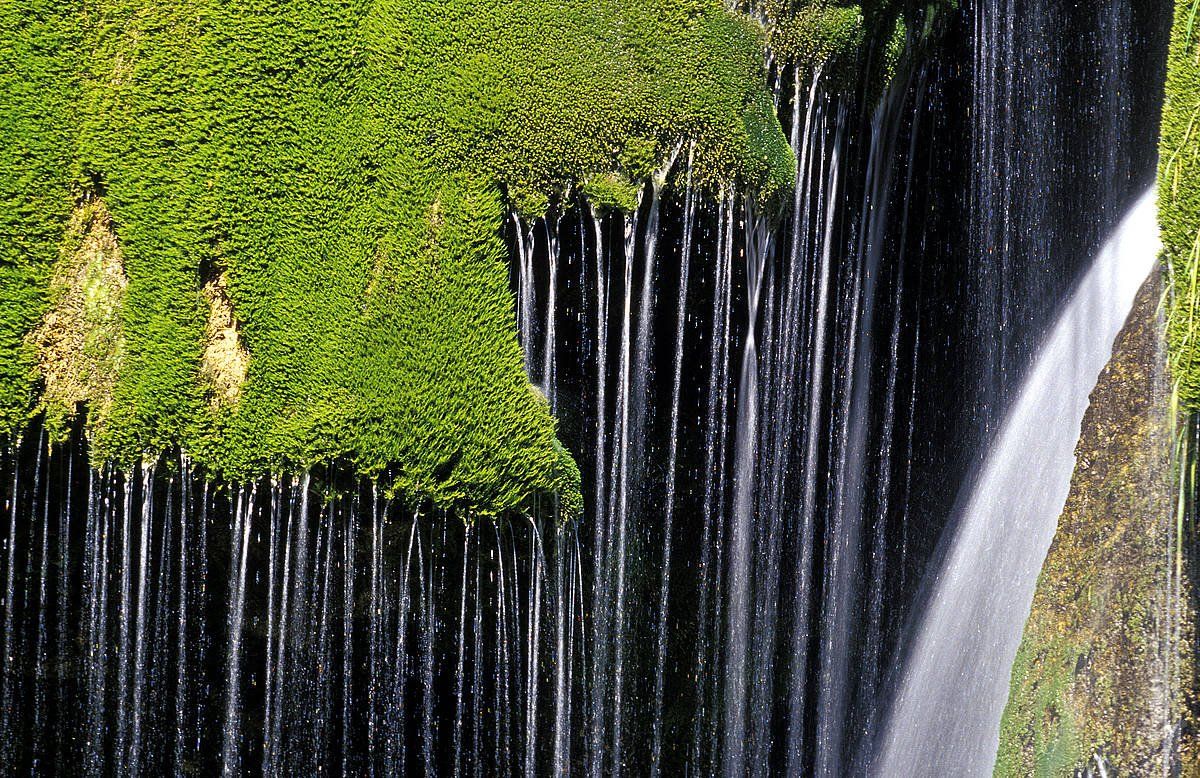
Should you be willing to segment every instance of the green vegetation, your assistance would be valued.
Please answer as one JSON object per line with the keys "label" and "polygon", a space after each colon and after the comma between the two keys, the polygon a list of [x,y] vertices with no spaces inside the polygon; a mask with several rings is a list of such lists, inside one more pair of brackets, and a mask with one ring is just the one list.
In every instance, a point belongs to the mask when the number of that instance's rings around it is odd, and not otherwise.
{"label": "green vegetation", "polygon": [[0,47],[0,178],[0,322],[0,430],[13,431],[24,426],[31,401],[34,349],[26,340],[46,305],[52,266],[75,201],[72,185],[72,150],[77,101],[82,74],[78,62],[80,29],[78,20],[62,15],[56,3],[44,1],[18,2],[6,0],[0,4],[0,28],[6,44]]}
{"label": "green vegetation", "polygon": [[939,36],[939,22],[958,6],[957,0],[868,0],[859,4],[833,0],[763,0],[758,4],[769,31],[769,44],[773,55],[778,62],[794,63],[807,71],[820,67],[828,80],[844,89],[860,89],[869,101],[877,98],[894,75],[904,52],[919,56],[922,47]]}
{"label": "green vegetation", "polygon": [[[606,207],[627,207],[640,181],[682,140],[695,141],[696,180],[708,185],[733,182],[768,199],[790,185],[795,167],[764,83],[762,26],[712,0],[326,0],[318,3],[112,0],[72,6],[41,0],[0,0],[0,156],[0,434],[18,434],[32,413],[45,410],[54,431],[86,399],[94,454],[124,463],[178,444],[211,470],[236,479],[340,458],[402,496],[489,513],[512,509],[532,494],[577,489],[579,472],[558,442],[546,403],[528,386],[516,337],[501,228],[509,206],[531,217],[576,184]],[[62,355],[86,342],[86,359]]]}
{"label": "green vegetation", "polygon": [[1164,256],[1170,281],[1168,332],[1171,368],[1182,409],[1190,411],[1200,410],[1200,0],[1178,0],[1176,8],[1169,53],[1160,152],[1159,189],[1159,214],[1164,245]]}
{"label": "green vegetation", "polygon": [[1168,358],[1172,383],[1174,495],[1171,516],[1175,529],[1175,542],[1171,550],[1178,577],[1182,578],[1187,596],[1184,621],[1190,629],[1188,643],[1180,647],[1179,663],[1186,673],[1181,683],[1184,740],[1180,748],[1183,775],[1200,774],[1200,747],[1195,734],[1200,701],[1196,698],[1197,660],[1194,626],[1197,605],[1193,551],[1196,535],[1196,485],[1197,453],[1192,444],[1194,426],[1200,418],[1200,211],[1200,0],[1176,0],[1168,57],[1159,156],[1158,205],[1168,287],[1167,302]]}

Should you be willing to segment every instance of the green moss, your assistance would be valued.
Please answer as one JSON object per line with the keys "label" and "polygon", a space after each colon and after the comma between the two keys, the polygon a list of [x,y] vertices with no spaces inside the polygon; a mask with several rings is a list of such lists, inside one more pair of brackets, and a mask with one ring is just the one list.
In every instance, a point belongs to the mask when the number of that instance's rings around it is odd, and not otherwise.
{"label": "green moss", "polygon": [[615,210],[632,211],[637,205],[639,184],[628,179],[621,175],[613,173],[607,173],[590,178],[582,185],[582,191],[592,205],[602,211]]}
{"label": "green moss", "polygon": [[[81,6],[3,1],[0,28],[7,42],[0,59],[0,220],[6,236],[0,257],[0,434],[18,433],[40,401],[34,332],[52,300],[51,277],[71,211],[90,197],[105,202],[127,282],[120,311],[121,366],[103,392],[84,392],[105,423],[90,425],[94,454],[124,463],[178,444],[209,469],[237,479],[339,459],[378,479],[395,495],[486,513],[513,509],[534,493],[577,489],[579,474],[557,441],[550,411],[528,386],[517,341],[501,229],[508,207],[533,217],[580,182],[602,208],[629,208],[643,179],[684,139],[695,144],[694,179],[704,185],[734,184],[768,197],[791,186],[795,165],[765,87],[762,27],[715,0],[325,0],[321,2],[101,0]],[[230,334],[236,371],[214,375],[212,341],[215,331]],[[577,511],[577,496],[564,495],[563,512]]]}
{"label": "green moss", "polygon": [[1200,244],[1200,0],[1178,0],[1176,7],[1169,54],[1161,137],[1159,177],[1159,216],[1164,246],[1164,258],[1171,281],[1168,334],[1170,346],[1170,360],[1182,407],[1186,410],[1200,410]]}
{"label": "green moss", "polygon": [[1074,635],[1041,634],[1034,631],[1035,625],[1027,630],[1013,666],[1009,700],[1001,720],[1000,748],[994,773],[997,778],[1021,778],[1034,775],[1047,777],[1071,775],[1073,767],[1091,755],[1082,753],[1070,698],[1076,664],[1087,649],[1086,644]]}
{"label": "green moss", "polygon": [[26,337],[48,305],[50,267],[55,262],[76,192],[72,185],[72,136],[79,86],[79,19],[61,12],[61,4],[46,0],[3,0],[0,4],[0,90],[0,220],[0,380],[0,431],[9,432],[22,428],[34,403],[35,349]]}
{"label": "green moss", "polygon": [[858,92],[870,103],[880,97],[895,74],[904,55],[917,56],[941,35],[944,19],[959,6],[957,0],[864,0],[860,3],[849,3],[844,0],[767,0],[761,4],[769,33],[769,43],[774,57],[781,62],[794,64],[806,72],[820,68],[826,83],[848,92]]}

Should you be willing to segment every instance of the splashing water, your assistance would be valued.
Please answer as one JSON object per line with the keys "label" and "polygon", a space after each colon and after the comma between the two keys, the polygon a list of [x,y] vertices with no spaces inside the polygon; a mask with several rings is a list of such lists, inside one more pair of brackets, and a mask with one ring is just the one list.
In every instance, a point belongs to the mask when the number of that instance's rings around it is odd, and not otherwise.
{"label": "splashing water", "polygon": [[1019,644],[1039,573],[1067,495],[1074,466],[1074,449],[1090,393],[1111,352],[1113,342],[1160,250],[1154,192],[1143,194],[1102,249],[1045,340],[975,484],[969,492],[945,562],[930,585],[930,601],[922,615],[872,773],[879,775],[990,775],[999,740],[1000,719],[1008,694],[1010,669]]}

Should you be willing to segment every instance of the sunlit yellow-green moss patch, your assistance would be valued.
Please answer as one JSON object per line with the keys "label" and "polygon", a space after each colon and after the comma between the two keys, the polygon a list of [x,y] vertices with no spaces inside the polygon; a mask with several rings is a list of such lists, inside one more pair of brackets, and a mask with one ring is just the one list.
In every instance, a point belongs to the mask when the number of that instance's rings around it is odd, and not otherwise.
{"label": "sunlit yellow-green moss patch", "polygon": [[[17,435],[35,411],[52,411],[59,430],[78,402],[87,404],[93,454],[123,463],[178,445],[208,469],[234,479],[342,460],[402,496],[485,513],[511,509],[533,494],[577,488],[579,473],[556,439],[554,419],[523,373],[500,230],[510,207],[533,217],[570,187],[580,186],[602,208],[629,208],[639,184],[683,141],[694,144],[694,180],[711,186],[734,183],[767,199],[790,185],[795,167],[765,83],[765,25],[714,0],[358,0],[307,2],[101,0],[82,5],[4,0],[0,5],[0,216],[0,432]],[[54,351],[87,341],[90,361],[50,359]],[[103,233],[80,227],[81,208],[102,208]],[[93,332],[52,333],[72,310],[72,325],[103,319]],[[89,309],[79,295],[106,277],[105,296]],[[90,265],[71,240],[104,244]]]}

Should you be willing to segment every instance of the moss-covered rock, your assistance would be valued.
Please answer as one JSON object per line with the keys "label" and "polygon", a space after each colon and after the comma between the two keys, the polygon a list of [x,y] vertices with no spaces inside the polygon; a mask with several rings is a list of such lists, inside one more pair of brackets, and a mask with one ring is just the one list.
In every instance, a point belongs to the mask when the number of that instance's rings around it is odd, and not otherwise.
{"label": "moss-covered rock", "polygon": [[[532,494],[571,488],[579,473],[565,462],[548,408],[529,388],[516,338],[501,229],[508,208],[533,216],[571,187],[584,183],[603,208],[628,208],[639,183],[685,140],[694,145],[694,180],[713,186],[732,183],[768,198],[790,186],[795,167],[765,83],[763,26],[715,0],[323,0],[319,2],[101,0],[83,5],[0,0],[0,277],[0,434],[18,434],[36,409],[50,410],[59,426],[81,400],[89,404],[92,453],[124,463],[178,445],[209,470],[237,479],[336,459],[348,462],[396,494],[483,513],[512,509]],[[124,285],[95,328],[96,308],[70,319],[89,273],[61,245],[80,230],[71,214],[103,201],[107,256],[118,257]],[[64,357],[61,352],[103,342],[114,348]]]}
{"label": "moss-covered rock", "polygon": [[867,0],[857,3],[840,0],[763,0],[757,5],[767,30],[770,50],[777,63],[793,65],[807,71],[820,69],[827,83],[846,90],[859,90],[869,100],[878,99],[894,75],[904,52],[919,56],[921,49],[940,35],[939,23],[958,7],[958,0]]}
{"label": "moss-covered rock", "polygon": [[1109,362],[1091,396],[1076,453],[1077,464],[1067,502],[1045,562],[1013,670],[1010,697],[1003,717],[996,776],[1071,776],[1103,759],[1110,775],[1158,775],[1180,744],[1173,739],[1187,713],[1180,694],[1191,687],[1193,668],[1182,648],[1189,644],[1192,625],[1172,551],[1174,547],[1169,388],[1166,379],[1158,278],[1152,278],[1141,291]]}

